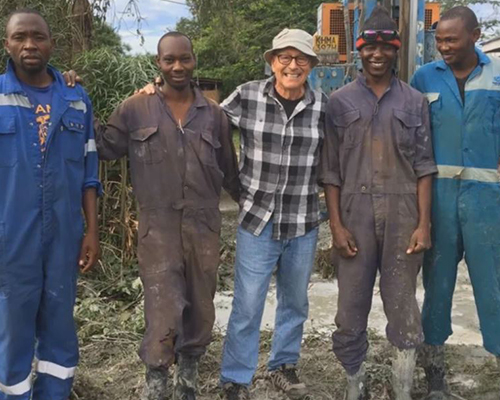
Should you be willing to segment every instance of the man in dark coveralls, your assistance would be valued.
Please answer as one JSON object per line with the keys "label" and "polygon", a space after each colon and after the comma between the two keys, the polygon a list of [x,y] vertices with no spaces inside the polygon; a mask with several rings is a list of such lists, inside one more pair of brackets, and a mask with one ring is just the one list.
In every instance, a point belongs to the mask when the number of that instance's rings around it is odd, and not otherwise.
{"label": "man in dark coveralls", "polygon": [[422,261],[422,252],[430,247],[430,212],[432,175],[437,171],[433,158],[427,103],[424,96],[396,78],[393,69],[400,43],[396,24],[384,9],[378,6],[366,22],[356,44],[361,56],[363,69],[356,81],[335,92],[331,97],[327,109],[325,143],[322,154],[322,170],[320,179],[325,187],[333,242],[340,255],[338,270],[339,297],[336,321],[337,329],[333,336],[333,350],[346,370],[348,379],[346,400],[366,399],[365,374],[363,364],[367,351],[367,322],[377,270],[380,270],[380,289],[386,315],[388,319],[387,337],[396,350],[393,366],[393,388],[396,400],[410,400],[415,360],[415,350],[422,342],[421,318],[415,295],[417,277]]}
{"label": "man in dark coveralls", "polygon": [[163,36],[158,43],[157,63],[163,76],[163,84],[157,87],[155,95],[138,94],[127,99],[114,111],[106,127],[98,130],[97,145],[100,159],[110,160],[129,155],[133,187],[140,207],[138,252],[140,276],[144,285],[146,332],[140,350],[140,355],[147,368],[143,400],[166,400],[167,369],[177,360],[174,388],[174,399],[195,400],[198,359],[211,340],[211,333],[215,317],[213,298],[216,288],[216,273],[219,262],[219,240],[221,217],[218,205],[222,185],[236,201],[239,194],[237,161],[226,116],[216,104],[205,98],[199,89],[190,83],[196,60],[188,37],[176,32],[170,32]]}

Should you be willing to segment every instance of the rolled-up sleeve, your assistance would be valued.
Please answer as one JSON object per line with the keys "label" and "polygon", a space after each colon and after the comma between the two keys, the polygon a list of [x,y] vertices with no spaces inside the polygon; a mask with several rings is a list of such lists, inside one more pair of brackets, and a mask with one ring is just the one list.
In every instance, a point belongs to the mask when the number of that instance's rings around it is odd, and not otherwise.
{"label": "rolled-up sleeve", "polygon": [[240,87],[238,87],[231,95],[222,102],[220,106],[226,114],[231,124],[238,128],[240,127],[240,123],[242,114],[241,97]]}
{"label": "rolled-up sleeve", "polygon": [[100,123],[97,119],[94,121],[94,125],[96,132],[96,140],[98,155],[101,160],[115,160],[127,155],[128,151],[129,139],[126,115],[127,115],[126,108],[127,100],[117,107],[110,117],[106,125]]}
{"label": "rolled-up sleeve", "polygon": [[437,168],[435,163],[432,142],[431,129],[428,104],[426,99],[422,96],[421,112],[422,118],[422,124],[418,129],[416,133],[416,146],[415,159],[413,167],[416,175],[419,178],[432,174],[437,173]]}
{"label": "rolled-up sleeve", "polygon": [[339,142],[338,133],[333,122],[333,115],[334,111],[333,100],[331,97],[327,105],[325,119],[325,136],[321,152],[319,174],[319,184],[324,186],[325,185],[341,186],[341,181],[339,155]]}

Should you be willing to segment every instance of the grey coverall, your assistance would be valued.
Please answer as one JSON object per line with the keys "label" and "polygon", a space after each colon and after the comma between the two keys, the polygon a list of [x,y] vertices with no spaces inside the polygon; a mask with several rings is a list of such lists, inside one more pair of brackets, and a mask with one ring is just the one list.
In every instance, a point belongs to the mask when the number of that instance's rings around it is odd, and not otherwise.
{"label": "grey coverall", "polygon": [[377,271],[380,270],[380,290],[388,323],[386,331],[389,341],[399,349],[414,348],[422,342],[422,333],[420,313],[416,299],[416,280],[422,261],[422,254],[409,255],[405,254],[412,235],[418,224],[417,179],[437,171],[433,158],[427,102],[422,95],[394,77],[388,89],[379,100],[367,85],[365,77],[361,73],[357,80],[332,94],[327,107],[325,142],[322,152],[320,182],[325,185],[332,185],[341,187],[340,211],[343,224],[355,238],[359,253],[351,259],[340,258],[338,268],[339,299],[336,320],[337,329],[333,336],[333,350],[349,374],[356,374],[365,358],[368,346],[366,329]]}
{"label": "grey coverall", "polygon": [[138,255],[140,276],[144,285],[146,330],[139,354],[144,362],[151,367],[169,366],[174,362],[175,354],[201,355],[210,341],[215,315],[213,300],[216,288],[216,274],[219,261],[219,240],[221,217],[218,205],[222,185],[236,201],[239,194],[237,161],[227,118],[218,105],[204,98],[200,90],[195,87],[195,99],[182,126],[178,126],[160,91],[153,95],[135,95],[123,102],[112,114],[106,127],[97,130],[97,147],[100,158],[106,160],[129,156],[133,188],[139,204],[139,226]]}

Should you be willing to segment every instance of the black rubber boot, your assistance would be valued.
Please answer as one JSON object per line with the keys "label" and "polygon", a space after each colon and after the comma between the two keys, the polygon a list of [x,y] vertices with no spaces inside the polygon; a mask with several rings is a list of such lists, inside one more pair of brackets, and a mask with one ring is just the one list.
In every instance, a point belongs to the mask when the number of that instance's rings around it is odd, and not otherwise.
{"label": "black rubber boot", "polygon": [[161,368],[156,368],[146,367],[146,379],[142,396],[140,400],[167,400],[167,392],[168,370],[167,368],[159,367]]}
{"label": "black rubber boot", "polygon": [[198,371],[199,357],[180,354],[178,356],[176,369],[174,377],[174,391],[173,400],[196,400],[196,396],[198,375]]}
{"label": "black rubber boot", "polygon": [[426,377],[428,388],[428,394],[425,400],[464,400],[463,398],[457,395],[450,393],[445,376],[446,373],[444,345],[436,346],[424,344],[421,350],[422,361]]}

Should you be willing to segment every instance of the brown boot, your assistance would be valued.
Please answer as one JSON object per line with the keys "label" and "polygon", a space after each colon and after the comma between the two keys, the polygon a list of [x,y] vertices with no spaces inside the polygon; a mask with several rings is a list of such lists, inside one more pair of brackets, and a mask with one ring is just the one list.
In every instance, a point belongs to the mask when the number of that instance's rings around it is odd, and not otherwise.
{"label": "brown boot", "polygon": [[299,380],[295,366],[296,365],[292,365],[284,364],[277,369],[270,372],[269,376],[271,381],[276,389],[283,391],[289,399],[301,399],[309,393],[305,384]]}
{"label": "brown boot", "polygon": [[227,383],[223,385],[224,399],[227,400],[250,400],[250,395],[248,387],[244,385],[233,383]]}
{"label": "brown boot", "polygon": [[155,368],[150,367],[146,367],[146,379],[142,395],[141,400],[167,400],[167,391],[168,369],[163,367]]}

